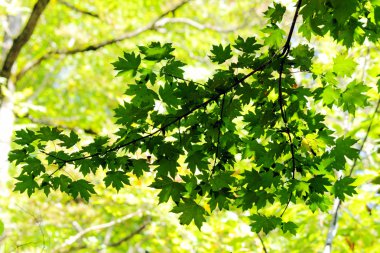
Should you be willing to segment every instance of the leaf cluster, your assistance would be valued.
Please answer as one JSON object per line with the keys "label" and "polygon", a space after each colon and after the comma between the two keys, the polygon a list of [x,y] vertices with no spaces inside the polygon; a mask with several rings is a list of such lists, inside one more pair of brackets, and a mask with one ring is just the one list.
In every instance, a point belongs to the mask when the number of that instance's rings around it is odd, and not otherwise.
{"label": "leaf cluster", "polygon": [[[312,89],[297,85],[291,70],[309,71],[312,63],[315,51],[304,43],[290,49],[290,38],[284,46],[282,53],[278,50],[283,41],[283,32],[277,25],[285,12],[285,8],[277,3],[265,13],[270,22],[262,31],[269,35],[263,39],[238,37],[233,44],[214,46],[211,50],[210,60],[219,66],[214,74],[205,82],[201,83],[183,78],[185,63],[176,58],[171,44],[154,42],[146,46],[140,46],[138,52],[126,53],[112,64],[119,75],[128,73],[133,80],[125,92],[127,99],[115,109],[115,117],[120,129],[116,132],[117,140],[111,140],[107,137],[96,137],[94,141],[79,148],[81,139],[73,132],[66,133],[56,128],[44,127],[36,131],[22,130],[17,132],[15,142],[22,147],[10,152],[9,159],[21,167],[21,172],[17,179],[15,190],[32,194],[37,190],[43,190],[47,196],[51,190],[60,190],[75,198],[79,196],[86,200],[95,193],[94,185],[85,178],[89,174],[95,174],[99,168],[105,172],[104,184],[119,190],[130,184],[129,177],[133,175],[139,177],[151,172],[155,177],[151,187],[158,189],[159,202],[173,201],[175,205],[172,211],[179,214],[181,224],[189,224],[193,221],[200,228],[206,216],[216,209],[223,210],[238,208],[249,211],[253,231],[267,233],[278,227],[285,232],[295,233],[297,224],[283,221],[282,216],[290,203],[302,203],[313,211],[327,211],[333,196],[342,200],[355,193],[352,177],[335,178],[336,171],[345,171],[347,158],[358,159],[358,150],[353,147],[355,140],[349,137],[336,136],[325,123],[325,116],[308,106],[309,101],[320,101],[329,106],[336,105],[354,114],[356,106],[366,106],[366,85],[353,81],[343,93],[335,94],[337,88],[327,82],[323,87]],[[356,22],[368,8],[355,0],[348,1],[348,7],[336,6],[338,1],[318,1],[310,0],[304,2],[300,13],[305,19],[300,29],[306,38],[312,33],[323,35],[330,31],[333,37],[349,47],[355,41],[361,41],[360,37],[348,38],[346,25],[354,22],[355,27],[362,27]],[[333,68],[333,76],[348,76],[355,63],[337,58]],[[65,175],[63,168],[73,167],[83,178],[75,180]],[[136,151],[148,154],[149,159],[135,158]],[[370,22],[362,35],[372,38]],[[305,139],[314,150],[301,148]],[[242,161],[248,162],[249,166],[240,166]]]}

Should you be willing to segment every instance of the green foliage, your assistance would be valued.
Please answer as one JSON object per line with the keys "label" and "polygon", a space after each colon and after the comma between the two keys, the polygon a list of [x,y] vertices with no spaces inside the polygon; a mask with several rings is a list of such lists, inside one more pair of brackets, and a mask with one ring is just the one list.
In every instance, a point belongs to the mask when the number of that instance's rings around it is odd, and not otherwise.
{"label": "green foliage", "polygon": [[124,58],[119,57],[118,61],[117,61],[111,64],[113,65],[115,70],[119,72],[118,73],[117,75],[119,75],[125,72],[132,71],[132,76],[135,76],[138,68],[141,62],[140,54],[136,57],[134,53],[128,53],[124,52]]}
{"label": "green foliage", "polygon": [[[210,59],[219,66],[210,78],[202,83],[184,79],[185,63],[175,58],[174,49],[170,43],[153,42],[147,46],[138,46],[139,53],[126,53],[112,64],[119,75],[125,72],[131,73],[132,83],[127,86],[125,101],[115,109],[116,122],[119,126],[115,139],[107,137],[96,137],[93,142],[81,145],[78,135],[72,132],[68,134],[57,128],[44,127],[37,131],[21,130],[17,132],[15,142],[22,147],[12,151],[8,157],[22,168],[14,191],[26,192],[29,196],[37,190],[43,190],[47,196],[51,190],[60,190],[75,198],[80,197],[87,201],[95,194],[94,185],[89,182],[88,175],[96,173],[99,168],[105,172],[104,182],[106,187],[113,187],[118,191],[130,184],[130,176],[140,177],[149,171],[155,175],[151,187],[161,191],[158,195],[160,204],[172,199],[176,206],[171,211],[178,213],[181,224],[189,224],[193,221],[200,230],[209,211],[238,208],[249,211],[252,231],[268,233],[277,228],[295,235],[297,226],[294,222],[284,222],[282,216],[292,203],[303,204],[313,212],[317,210],[327,211],[334,197],[344,200],[355,193],[352,177],[336,178],[336,172],[346,170],[346,158],[354,160],[358,158],[358,151],[354,146],[357,141],[350,137],[343,137],[333,132],[324,120],[325,115],[309,105],[313,101],[322,101],[321,106],[338,107],[354,115],[357,108],[368,105],[366,92],[371,88],[354,79],[342,93],[334,80],[351,76],[357,65],[355,61],[346,55],[335,56],[332,68],[322,75],[312,68],[315,51],[305,43],[292,48],[290,44],[292,32],[285,41],[285,32],[277,26],[284,14],[286,7],[276,4],[265,13],[269,20],[268,25],[262,29],[265,38],[238,37],[233,44],[212,46]],[[378,32],[369,19],[366,26],[359,21],[372,7],[358,1],[349,1],[347,7],[331,1],[308,0],[302,3],[300,14],[304,21],[299,30],[309,40],[313,34],[323,36],[328,33],[349,48],[355,42],[361,43],[366,38],[376,42]],[[323,78],[321,87],[310,88],[296,82],[292,69],[311,72],[314,79]],[[82,178],[74,181],[65,175],[64,168],[72,166]],[[145,153],[152,158],[152,162],[136,158],[137,153]],[[313,151],[301,147],[306,140]],[[239,167],[241,161],[249,162],[249,166]],[[295,14],[292,25],[298,20]]]}
{"label": "green foliage", "polygon": [[210,58],[212,61],[217,63],[220,64],[224,63],[224,62],[232,57],[232,53],[230,45],[229,45],[224,48],[223,47],[222,45],[217,45],[219,46],[213,46],[211,53],[214,55],[210,56]]}
{"label": "green foliage", "polygon": [[344,201],[345,199],[345,195],[352,196],[354,195],[352,194],[356,194],[355,187],[351,185],[351,184],[356,180],[350,177],[345,177],[335,182],[333,191],[335,196],[341,200]]}
{"label": "green foliage", "polygon": [[186,199],[177,206],[172,209],[172,212],[181,214],[179,218],[180,219],[180,223],[183,224],[187,225],[191,223],[194,220],[195,225],[200,229],[202,225],[202,223],[206,221],[205,219],[205,215],[207,214],[204,208],[192,200],[190,199]]}

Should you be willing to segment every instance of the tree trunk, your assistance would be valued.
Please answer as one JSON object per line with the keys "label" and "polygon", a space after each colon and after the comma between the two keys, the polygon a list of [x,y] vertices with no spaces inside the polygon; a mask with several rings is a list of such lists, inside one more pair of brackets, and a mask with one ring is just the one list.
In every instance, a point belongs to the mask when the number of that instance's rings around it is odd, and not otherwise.
{"label": "tree trunk", "polygon": [[[0,195],[8,195],[9,193],[6,189],[5,185],[9,178],[8,168],[9,168],[8,154],[9,154],[11,147],[11,141],[15,119],[15,116],[13,111],[14,107],[14,100],[15,86],[12,80],[8,78],[4,78],[2,81],[4,86],[0,92],[1,96],[0,97],[0,153],[0,186],[1,188]],[[21,15],[17,15],[13,16],[7,16],[7,25],[5,28],[3,47],[1,58],[3,63],[8,52],[12,46],[14,39],[21,31],[22,23]]]}

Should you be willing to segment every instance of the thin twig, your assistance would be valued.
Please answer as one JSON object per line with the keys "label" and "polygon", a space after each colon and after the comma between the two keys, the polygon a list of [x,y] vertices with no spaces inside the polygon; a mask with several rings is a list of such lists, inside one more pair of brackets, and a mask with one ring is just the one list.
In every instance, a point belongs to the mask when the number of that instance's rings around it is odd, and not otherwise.
{"label": "thin twig", "polygon": [[58,0],[58,2],[70,9],[79,13],[90,16],[96,18],[100,18],[98,14],[91,12],[90,11],[79,8],[71,4],[66,1],[62,0]]}
{"label": "thin twig", "polygon": [[257,235],[260,241],[264,252],[267,253],[268,253],[267,249],[263,240],[259,233],[257,233]]}

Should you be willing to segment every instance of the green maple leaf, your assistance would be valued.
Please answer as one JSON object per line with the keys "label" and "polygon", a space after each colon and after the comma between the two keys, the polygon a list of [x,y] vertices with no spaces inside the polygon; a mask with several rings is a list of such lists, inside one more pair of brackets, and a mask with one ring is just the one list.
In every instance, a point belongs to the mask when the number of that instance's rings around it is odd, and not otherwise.
{"label": "green maple leaf", "polygon": [[331,1],[331,3],[333,6],[333,15],[337,20],[340,23],[346,23],[351,15],[355,12],[356,8],[358,5],[358,1],[356,0],[347,0],[343,1]]}
{"label": "green maple leaf", "polygon": [[281,227],[283,232],[286,233],[288,232],[294,235],[296,235],[297,230],[298,226],[295,223],[291,222],[283,222]]}
{"label": "green maple leaf", "polygon": [[271,231],[280,226],[281,226],[282,222],[282,219],[278,217],[274,216],[266,216],[257,214],[253,214],[255,215],[250,216],[250,220],[252,220],[251,227],[252,231],[259,233],[262,229],[263,231],[263,232],[267,234]]}
{"label": "green maple leaf", "polygon": [[145,55],[145,59],[151,61],[156,61],[158,62],[162,60],[169,59],[173,58],[173,54],[172,56],[171,53],[175,49],[173,48],[171,43],[166,43],[162,45],[161,44],[160,42],[152,42],[148,47],[144,46],[139,46],[139,49],[142,54]]}
{"label": "green maple leaf", "polygon": [[310,191],[312,192],[324,194],[327,190],[326,187],[331,186],[331,184],[329,180],[323,176],[322,175],[318,175],[308,180],[308,183],[310,183]]}
{"label": "green maple leaf", "polygon": [[234,176],[233,178],[232,176],[233,172],[225,171],[226,172],[221,172],[215,175],[210,179],[210,183],[213,190],[214,191],[218,191],[222,189],[223,188],[229,188],[229,184],[230,186],[235,180]]}
{"label": "green maple leaf", "polygon": [[335,162],[334,163],[335,169],[339,170],[344,168],[346,161],[345,157],[347,157],[351,159],[355,159],[359,157],[358,150],[354,148],[350,147],[353,145],[358,142],[356,140],[349,137],[347,138],[341,137],[336,140],[336,145],[334,149],[332,150],[332,154],[335,158]]}
{"label": "green maple leaf", "polygon": [[137,72],[137,70],[141,62],[141,58],[140,55],[138,55],[136,56],[134,52],[130,53],[124,52],[124,58],[119,57],[117,62],[110,63],[114,66],[114,70],[118,71],[117,76],[118,76],[126,72],[132,71],[131,72],[133,77],[134,76],[135,76]]}
{"label": "green maple leaf", "polygon": [[79,179],[81,180],[74,181],[70,183],[67,187],[68,188],[68,192],[73,198],[77,198],[79,194],[84,200],[88,201],[91,194],[96,194],[95,190],[94,189],[94,185],[83,179]]}
{"label": "green maple leaf", "polygon": [[38,132],[38,136],[42,141],[46,141],[59,140],[63,137],[62,131],[55,127],[51,127],[45,126],[46,127],[41,127]]}
{"label": "green maple leaf", "polygon": [[208,165],[207,158],[204,152],[202,152],[204,151],[197,149],[201,147],[194,148],[193,146],[193,150],[196,149],[194,152],[190,152],[187,157],[185,161],[187,164],[188,162],[188,166],[191,172],[195,173],[196,169],[203,170],[208,168]]}
{"label": "green maple leaf", "polygon": [[212,62],[216,62],[219,64],[221,64],[232,57],[232,51],[230,45],[229,45],[224,48],[223,47],[222,45],[217,45],[219,46],[214,45],[211,51],[211,53],[214,55],[210,56],[210,58],[212,61]]}
{"label": "green maple leaf", "polygon": [[29,157],[23,162],[27,163],[23,166],[21,174],[22,173],[23,174],[31,175],[35,177],[40,175],[40,174],[45,172],[45,166],[43,166],[40,160],[34,157]]}
{"label": "green maple leaf", "polygon": [[264,38],[264,44],[270,47],[276,48],[280,48],[283,44],[284,39],[286,35],[286,32],[276,26],[272,26],[274,27],[268,27],[262,30],[267,34],[269,35]]}
{"label": "green maple leaf", "polygon": [[354,59],[344,55],[340,55],[334,58],[333,71],[334,72],[339,76],[351,76],[354,72],[356,68],[357,64],[354,60]]}
{"label": "green maple leaf", "polygon": [[294,188],[300,195],[301,196],[305,196],[309,193],[310,189],[310,185],[309,181],[308,183],[301,181],[295,181],[295,185]]}
{"label": "green maple leaf", "polygon": [[194,220],[195,225],[200,229],[201,229],[202,223],[206,221],[205,219],[205,215],[207,215],[206,210],[201,206],[197,204],[194,200],[190,199],[185,199],[185,201],[172,209],[172,212],[177,213],[181,213],[180,217],[179,217],[181,225],[182,224],[188,225]]}
{"label": "green maple leaf", "polygon": [[162,176],[164,177],[168,175],[168,174],[174,177],[176,175],[177,171],[177,161],[175,160],[170,160],[166,158],[164,158],[156,162],[159,166],[156,168],[157,172],[157,176]]}
{"label": "green maple leaf", "polygon": [[263,208],[266,206],[267,200],[269,203],[273,203],[274,201],[274,195],[270,193],[264,192],[266,191],[259,191],[257,194],[257,198],[255,205],[256,206],[258,210]]}
{"label": "green maple leaf", "polygon": [[327,196],[318,194],[316,193],[311,193],[309,196],[307,201],[306,202],[306,203],[312,212],[315,212],[318,208],[322,211],[325,212],[330,208],[331,204],[331,202]]}
{"label": "green maple leaf", "polygon": [[337,197],[344,202],[345,198],[345,195],[352,196],[354,195],[352,194],[356,194],[355,188],[356,187],[351,185],[355,180],[355,179],[348,176],[336,181],[333,188],[333,192],[336,198]]}
{"label": "green maple leaf", "polygon": [[15,161],[16,166],[17,165],[24,161],[28,156],[28,155],[25,149],[19,149],[15,150],[15,149],[9,152],[8,158],[9,162],[11,162]]}
{"label": "green maple leaf", "polygon": [[269,7],[267,11],[265,13],[264,11],[265,17],[270,19],[272,23],[274,23],[282,21],[284,13],[285,13],[286,9],[285,7],[278,3],[274,3],[274,7]]}
{"label": "green maple leaf", "polygon": [[109,187],[110,185],[118,191],[126,185],[128,185],[130,184],[129,177],[122,171],[110,171],[106,173],[106,178],[105,176],[104,180],[106,187]]}
{"label": "green maple leaf", "polygon": [[20,145],[26,145],[30,144],[38,138],[38,137],[35,133],[35,132],[28,129],[22,129],[18,131],[16,131],[16,138],[14,142]]}
{"label": "green maple leaf", "polygon": [[94,174],[95,174],[97,169],[98,169],[99,165],[94,160],[90,159],[83,159],[75,162],[75,164],[78,168],[79,166],[79,171],[85,176],[91,172]]}
{"label": "green maple leaf", "polygon": [[162,203],[166,202],[169,200],[170,196],[174,202],[178,203],[180,200],[182,196],[182,194],[185,190],[185,188],[183,184],[176,182],[171,179],[167,177],[163,177],[163,178],[158,179],[153,183],[149,186],[157,189],[161,189],[160,193],[158,194],[159,198],[159,202]]}
{"label": "green maple leaf", "polygon": [[323,103],[326,105],[331,105],[331,106],[339,100],[341,96],[341,90],[334,88],[334,86],[333,85],[329,85],[327,86],[326,86],[322,93]]}
{"label": "green maple leaf", "polygon": [[301,45],[299,45],[291,50],[291,54],[294,58],[293,62],[295,63],[295,67],[299,67],[301,71],[306,71],[310,70],[312,63],[312,59],[314,55],[314,50],[309,48],[307,45],[299,44]]}
{"label": "green maple leaf", "polygon": [[186,65],[182,62],[177,60],[170,59],[167,63],[161,70],[161,74],[166,75],[164,74],[168,75],[168,79],[172,80],[173,78],[172,76],[176,77],[183,78],[183,76],[184,70],[180,68]]}
{"label": "green maple leaf", "polygon": [[369,87],[365,85],[361,82],[351,81],[353,82],[349,83],[345,91],[342,93],[340,102],[343,104],[343,109],[355,116],[356,108],[359,107],[363,107],[369,105],[368,100],[367,102],[368,96],[364,94],[363,93],[369,90]]}
{"label": "green maple leaf", "polygon": [[232,46],[244,53],[248,54],[253,53],[260,48],[261,48],[261,45],[256,44],[256,39],[253,37],[248,37],[245,41],[242,37],[238,36],[238,37],[235,41],[235,45]]}
{"label": "green maple leaf", "polygon": [[146,159],[137,159],[132,161],[133,172],[137,177],[141,177],[143,174],[145,170],[147,172],[151,170],[150,169]]}
{"label": "green maple leaf", "polygon": [[17,182],[15,185],[14,191],[20,191],[21,194],[26,191],[29,197],[36,191],[34,190],[39,188],[39,186],[35,180],[34,181],[34,176],[30,175],[19,175],[21,176],[15,178],[19,181],[21,182]]}
{"label": "green maple leaf", "polygon": [[75,144],[79,142],[79,138],[77,134],[75,132],[71,131],[69,136],[65,135],[61,136],[61,140],[64,142],[60,145],[65,147],[67,148],[70,148],[74,146]]}

